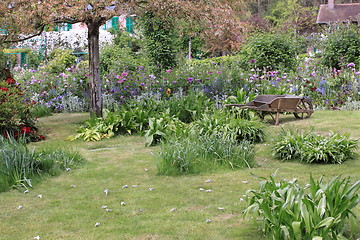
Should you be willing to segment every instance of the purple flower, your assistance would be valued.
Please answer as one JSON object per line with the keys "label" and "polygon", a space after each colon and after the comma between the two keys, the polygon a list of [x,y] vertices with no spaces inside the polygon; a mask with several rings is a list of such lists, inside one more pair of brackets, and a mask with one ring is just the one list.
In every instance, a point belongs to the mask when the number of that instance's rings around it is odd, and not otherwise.
{"label": "purple flower", "polygon": [[124,72],[121,74],[121,75],[125,77],[128,76],[128,73]]}
{"label": "purple flower", "polygon": [[255,62],[255,59],[252,59],[248,62],[253,63]]}
{"label": "purple flower", "polygon": [[351,62],[351,63],[348,64],[347,67],[355,67],[355,64]]}
{"label": "purple flower", "polygon": [[167,73],[170,73],[172,71],[170,70],[166,70]]}
{"label": "purple flower", "polygon": [[171,82],[174,84],[175,84],[178,82],[176,81]]}

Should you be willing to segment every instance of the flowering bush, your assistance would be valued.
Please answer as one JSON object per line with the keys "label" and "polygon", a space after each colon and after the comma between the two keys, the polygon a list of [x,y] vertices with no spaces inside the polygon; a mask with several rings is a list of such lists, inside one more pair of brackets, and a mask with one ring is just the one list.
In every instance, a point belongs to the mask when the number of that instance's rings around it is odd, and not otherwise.
{"label": "flowering bush", "polygon": [[33,104],[31,101],[25,101],[24,94],[20,87],[12,77],[8,69],[1,69],[0,78],[0,135],[7,137],[10,135],[16,138],[22,135],[26,137],[31,141],[37,141],[45,139],[44,136],[40,135],[37,128],[35,126],[35,120],[32,116],[31,112],[31,108]]}

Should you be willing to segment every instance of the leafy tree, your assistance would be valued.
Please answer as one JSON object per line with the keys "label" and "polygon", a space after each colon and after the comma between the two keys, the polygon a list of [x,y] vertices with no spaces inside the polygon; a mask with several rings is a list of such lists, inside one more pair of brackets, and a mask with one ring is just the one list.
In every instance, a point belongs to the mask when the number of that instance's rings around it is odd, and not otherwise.
{"label": "leafy tree", "polygon": [[6,29],[8,33],[0,38],[0,42],[11,42],[29,38],[39,34],[45,29],[45,26],[56,23],[74,23],[81,22],[85,23],[88,29],[88,44],[91,94],[91,115],[102,116],[101,82],[100,75],[99,44],[99,27],[112,17],[118,15],[133,13],[140,15],[149,10],[153,12],[159,17],[164,17],[176,19],[183,18],[196,20],[207,26],[205,33],[214,36],[213,38],[208,37],[207,39],[218,39],[221,41],[212,41],[230,46],[235,45],[241,32],[237,30],[241,28],[236,19],[231,17],[236,16],[230,4],[237,1],[225,0],[215,0],[211,1],[205,0],[194,1],[190,0],[106,0],[99,1],[95,0],[4,0],[0,4],[0,28]]}

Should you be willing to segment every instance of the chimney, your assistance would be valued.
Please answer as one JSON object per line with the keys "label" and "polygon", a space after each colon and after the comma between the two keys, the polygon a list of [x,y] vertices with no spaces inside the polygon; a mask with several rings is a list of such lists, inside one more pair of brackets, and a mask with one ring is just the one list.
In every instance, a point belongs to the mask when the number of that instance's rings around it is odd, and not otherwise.
{"label": "chimney", "polygon": [[328,8],[330,9],[334,9],[335,2],[334,4],[334,1],[336,0],[328,0]]}

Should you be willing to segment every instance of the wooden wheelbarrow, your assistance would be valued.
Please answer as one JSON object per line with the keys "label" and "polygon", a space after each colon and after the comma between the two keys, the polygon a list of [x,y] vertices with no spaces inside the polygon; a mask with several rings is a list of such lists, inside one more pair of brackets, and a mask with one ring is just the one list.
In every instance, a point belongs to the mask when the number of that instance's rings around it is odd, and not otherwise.
{"label": "wooden wheelbarrow", "polygon": [[258,111],[261,113],[259,114],[263,119],[264,113],[269,113],[277,126],[280,120],[280,113],[288,112],[289,113],[293,113],[295,117],[301,119],[305,118],[309,118],[314,111],[313,106],[311,100],[307,97],[303,97],[292,95],[259,95],[252,101],[246,104],[227,104],[224,106],[232,106],[239,107],[243,109],[249,109]]}

